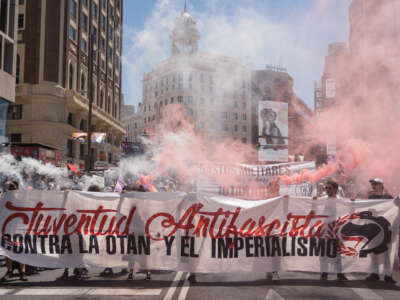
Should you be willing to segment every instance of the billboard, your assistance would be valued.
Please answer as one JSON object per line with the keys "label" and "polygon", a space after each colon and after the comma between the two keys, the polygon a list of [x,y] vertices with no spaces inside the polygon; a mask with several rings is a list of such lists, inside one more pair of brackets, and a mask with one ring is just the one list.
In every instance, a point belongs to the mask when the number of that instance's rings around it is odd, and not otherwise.
{"label": "billboard", "polygon": [[283,102],[271,101],[259,101],[258,110],[258,160],[262,162],[288,162],[288,104]]}

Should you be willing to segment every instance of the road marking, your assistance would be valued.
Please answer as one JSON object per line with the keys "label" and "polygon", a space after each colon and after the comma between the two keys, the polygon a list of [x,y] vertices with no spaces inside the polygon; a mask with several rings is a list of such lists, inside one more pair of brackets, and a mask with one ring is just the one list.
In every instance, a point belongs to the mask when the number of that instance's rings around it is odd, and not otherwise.
{"label": "road marking", "polygon": [[283,300],[285,299],[274,290],[273,289],[269,289],[265,299],[268,300]]}
{"label": "road marking", "polygon": [[366,300],[370,300],[368,299],[375,300],[383,300],[383,298],[374,292],[370,289],[366,288],[352,288],[353,291],[359,296],[363,299]]}
{"label": "road marking", "polygon": [[164,298],[164,300],[171,300],[180,281],[183,274],[183,272],[182,271],[178,271],[170,287],[167,292],[167,293]]}
{"label": "road marking", "polygon": [[[366,300],[370,300],[368,299],[375,300],[383,300],[383,298],[374,292],[372,289],[368,288],[351,288],[353,291],[354,292],[363,299]],[[359,278],[351,274],[346,274],[347,277],[351,280],[360,280]]]}
{"label": "road marking", "polygon": [[89,295],[94,295],[101,296],[105,295],[126,296],[132,295],[143,296],[156,296],[160,295],[162,290],[160,289],[138,289],[133,287],[129,289],[125,288],[124,289],[120,288],[116,289],[92,289],[86,294]]}
{"label": "road marking", "polygon": [[14,289],[0,289],[0,295],[5,295],[10,293],[14,291]]}
{"label": "road marking", "polygon": [[186,297],[190,287],[190,282],[188,280],[188,276],[189,278],[190,274],[189,272],[186,276],[184,283],[184,284],[181,289],[178,299],[178,300],[182,300],[186,299]]}
{"label": "road marking", "polygon": [[85,295],[108,296],[112,295],[119,296],[157,296],[161,294],[162,289],[138,289],[133,287],[129,289],[127,288],[112,288],[106,289],[102,288],[98,289],[94,288],[66,288],[62,289],[48,288],[44,289],[34,288],[28,288],[22,289],[12,294],[20,296],[22,295],[41,296],[48,296],[71,295]]}

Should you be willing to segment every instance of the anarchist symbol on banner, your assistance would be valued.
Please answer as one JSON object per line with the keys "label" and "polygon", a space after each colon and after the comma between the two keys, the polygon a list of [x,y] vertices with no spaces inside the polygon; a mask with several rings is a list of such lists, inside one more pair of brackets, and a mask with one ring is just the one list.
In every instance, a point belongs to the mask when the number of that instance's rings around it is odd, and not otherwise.
{"label": "anarchist symbol on banner", "polygon": [[[334,221],[328,224],[327,233],[328,237],[338,241],[338,249],[342,255],[351,256],[367,257],[369,253],[379,254],[388,250],[391,242],[390,222],[383,217],[374,217],[371,211],[362,211],[364,212],[355,213],[339,217]],[[347,243],[355,243],[355,245],[351,246]]]}
{"label": "anarchist symbol on banner", "polygon": [[366,257],[370,253],[379,254],[384,252],[388,250],[391,242],[392,233],[390,229],[390,222],[385,218],[381,216],[375,217],[371,211],[364,211],[359,213],[358,212],[359,220],[363,221],[359,224],[356,224],[349,222],[343,226],[340,232],[344,238],[358,237],[362,237],[362,241],[366,240],[359,252],[359,257]]}

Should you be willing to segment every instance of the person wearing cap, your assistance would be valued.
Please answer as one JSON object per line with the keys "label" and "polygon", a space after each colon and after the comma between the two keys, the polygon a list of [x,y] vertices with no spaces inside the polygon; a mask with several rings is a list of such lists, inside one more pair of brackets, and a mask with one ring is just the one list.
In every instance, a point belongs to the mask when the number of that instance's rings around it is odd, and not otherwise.
{"label": "person wearing cap", "polygon": [[370,182],[372,189],[373,190],[368,193],[368,199],[393,199],[393,196],[387,193],[385,193],[384,188],[384,183],[383,179],[379,178],[374,178],[376,179],[371,179]]}
{"label": "person wearing cap", "polygon": [[[370,179],[370,183],[373,190],[368,193],[368,199],[393,199],[393,196],[385,192],[384,187],[384,180],[380,178]],[[371,255],[371,267],[374,271],[365,279],[368,281],[380,281],[379,272],[379,268],[378,257],[375,255]],[[383,256],[384,264],[384,271],[385,275],[384,280],[387,283],[393,284],[397,283],[395,282],[392,276],[392,272],[389,255],[387,253]]]}

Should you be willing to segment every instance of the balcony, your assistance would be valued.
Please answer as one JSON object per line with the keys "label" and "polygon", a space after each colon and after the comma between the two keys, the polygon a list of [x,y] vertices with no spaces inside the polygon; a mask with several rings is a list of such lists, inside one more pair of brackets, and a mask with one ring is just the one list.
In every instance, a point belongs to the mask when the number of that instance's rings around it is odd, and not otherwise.
{"label": "balcony", "polygon": [[[104,123],[105,127],[112,128],[112,130],[117,131],[121,134],[125,135],[125,129],[123,124],[118,120],[112,117],[112,116],[96,106],[97,105],[93,104],[92,111],[93,115],[92,116],[92,120],[93,124]],[[65,94],[68,109],[74,112],[74,111],[87,113],[89,108],[89,100],[83,95],[75,91],[71,90],[67,90]]]}

